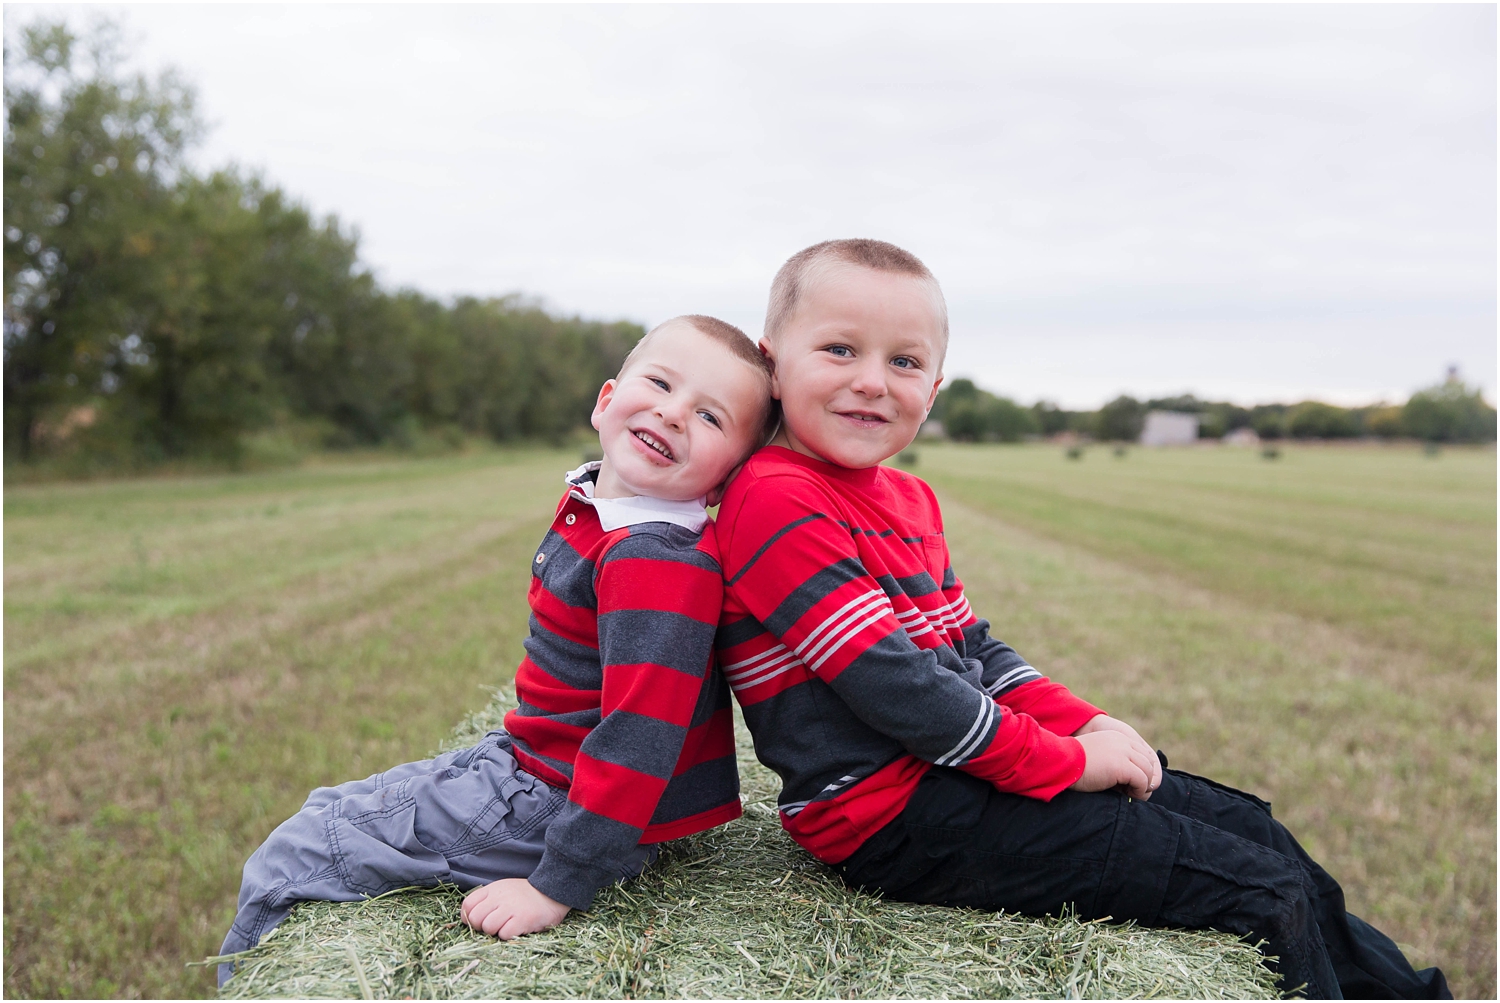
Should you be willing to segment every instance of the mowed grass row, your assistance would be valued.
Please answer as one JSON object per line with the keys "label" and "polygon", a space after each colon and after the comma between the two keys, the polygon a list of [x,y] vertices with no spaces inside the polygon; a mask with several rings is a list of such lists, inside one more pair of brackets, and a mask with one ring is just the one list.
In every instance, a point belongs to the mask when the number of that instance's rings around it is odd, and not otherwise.
{"label": "mowed grass row", "polygon": [[[242,859],[313,788],[427,753],[514,668],[525,632],[527,566],[575,453],[517,452],[421,461],[323,465],[280,474],[8,489],[6,493],[5,990],[8,995],[209,995],[212,976],[182,963],[215,951],[230,918]],[[1051,447],[922,447],[919,467],[943,497],[954,558],[976,608],[1037,664],[1138,725],[1182,767],[1260,790],[1345,885],[1354,907],[1409,945],[1419,964],[1443,964],[1461,996],[1494,994],[1494,452],[1294,449],[1274,464],[1235,450],[1133,451],[1121,461],[1100,450],[1072,463]]]}

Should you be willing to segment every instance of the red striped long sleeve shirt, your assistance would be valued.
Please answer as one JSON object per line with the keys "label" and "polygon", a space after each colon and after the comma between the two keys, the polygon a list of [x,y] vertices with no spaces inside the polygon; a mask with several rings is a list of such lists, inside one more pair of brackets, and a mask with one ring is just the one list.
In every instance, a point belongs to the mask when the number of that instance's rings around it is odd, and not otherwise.
{"label": "red striped long sleeve shirt", "polygon": [[741,814],[728,689],[714,664],[713,640],[722,600],[722,581],[711,524],[696,530],[649,518],[650,511],[627,516],[629,523],[606,531],[591,500],[591,469],[576,470],[532,564],[530,632],[514,683],[520,705],[504,719],[520,766],[545,782],[568,788],[569,803],[548,826],[544,856],[529,880],[539,891],[573,908],[588,908],[597,890],[622,878],[622,863],[636,845],[672,839],[727,822]]}
{"label": "red striped long sleeve shirt", "polygon": [[975,616],[951,567],[937,499],[921,479],[885,467],[846,470],[773,445],[756,453],[731,485],[719,512],[716,529],[727,585],[717,643],[724,672],[742,707],[760,759],[783,779],[780,807],[783,826],[805,848],[830,864],[843,860],[902,810],[921,777],[932,764],[956,767],[988,781],[1001,790],[1049,800],[1079,778],[1085,762],[1082,747],[1070,734],[1101,711],[1043,676],[1005,643],[989,636],[989,623]]}

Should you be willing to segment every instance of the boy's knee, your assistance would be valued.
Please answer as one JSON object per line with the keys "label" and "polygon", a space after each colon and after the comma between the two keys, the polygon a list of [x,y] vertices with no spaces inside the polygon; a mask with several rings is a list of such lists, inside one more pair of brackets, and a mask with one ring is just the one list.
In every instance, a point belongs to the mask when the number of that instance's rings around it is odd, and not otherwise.
{"label": "boy's knee", "polygon": [[322,808],[304,808],[278,826],[252,854],[244,866],[241,899],[242,906],[248,897],[262,897],[271,888],[304,878],[327,867],[332,861],[326,834],[325,818],[326,806]]}
{"label": "boy's knee", "polygon": [[1233,788],[1213,780],[1176,770],[1166,770],[1163,775],[1162,789],[1168,795],[1160,802],[1171,810],[1224,830],[1251,838],[1258,833],[1268,832],[1275,826],[1270,803],[1250,793]]}
{"label": "boy's knee", "polygon": [[326,807],[344,795],[340,788],[324,786],[314,789],[308,796],[301,807],[301,810],[318,810]]}

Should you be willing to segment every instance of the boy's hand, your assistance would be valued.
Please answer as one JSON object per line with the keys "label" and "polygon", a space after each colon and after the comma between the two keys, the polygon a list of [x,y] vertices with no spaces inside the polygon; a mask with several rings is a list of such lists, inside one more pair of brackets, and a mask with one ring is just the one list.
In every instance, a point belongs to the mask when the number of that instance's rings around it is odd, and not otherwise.
{"label": "boy's hand", "polygon": [[1074,732],[1074,737],[1105,731],[1115,731],[1125,735],[1137,743],[1149,759],[1148,786],[1146,797],[1160,787],[1162,780],[1162,769],[1160,760],[1149,743],[1145,742],[1134,728],[1125,722],[1100,713]]}
{"label": "boy's hand", "polygon": [[461,906],[461,918],[471,929],[506,940],[530,933],[546,930],[560,923],[570,911],[570,907],[557,902],[536,889],[526,879],[514,878],[499,880],[472,890],[464,899]]}
{"label": "boy's hand", "polygon": [[1143,752],[1143,745],[1120,732],[1112,730],[1101,730],[1086,734],[1075,736],[1084,748],[1086,760],[1083,774],[1071,787],[1076,790],[1090,792],[1121,788],[1132,797],[1147,799],[1150,795],[1150,762],[1155,760],[1154,753]]}

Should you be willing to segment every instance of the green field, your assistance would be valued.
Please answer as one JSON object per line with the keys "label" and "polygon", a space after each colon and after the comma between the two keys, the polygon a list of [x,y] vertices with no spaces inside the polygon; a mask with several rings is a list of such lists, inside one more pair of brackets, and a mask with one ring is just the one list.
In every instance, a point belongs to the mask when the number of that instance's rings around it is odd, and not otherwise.
{"label": "green field", "polygon": [[[514,668],[525,631],[527,566],[575,453],[516,451],[417,461],[324,463],[285,473],[7,488],[5,500],[5,993],[10,996],[210,995],[212,976],[183,963],[214,952],[230,919],[242,859],[311,789],[427,753]],[[975,607],[1033,662],[1136,725],[1180,767],[1260,791],[1345,886],[1353,909],[1390,931],[1420,964],[1442,964],[1460,996],[1495,995],[1495,450],[1447,450],[1433,459],[1407,447],[1291,447],[1274,463],[1232,448],[1111,454],[1097,449],[1072,462],[1054,447],[921,447],[917,469],[942,496],[954,560]]]}

